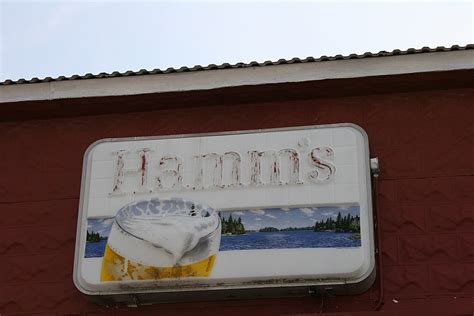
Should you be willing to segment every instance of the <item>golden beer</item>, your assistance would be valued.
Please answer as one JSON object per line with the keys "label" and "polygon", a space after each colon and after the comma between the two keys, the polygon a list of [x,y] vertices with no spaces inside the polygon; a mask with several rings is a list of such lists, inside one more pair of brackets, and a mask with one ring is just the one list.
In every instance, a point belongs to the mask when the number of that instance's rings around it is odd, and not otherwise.
{"label": "golden beer", "polygon": [[191,277],[206,277],[210,275],[220,244],[221,230],[220,219],[217,213],[211,208],[203,204],[183,199],[174,198],[166,200],[155,199],[136,202],[126,205],[117,212],[107,243],[102,262],[101,275],[101,281],[140,280]]}

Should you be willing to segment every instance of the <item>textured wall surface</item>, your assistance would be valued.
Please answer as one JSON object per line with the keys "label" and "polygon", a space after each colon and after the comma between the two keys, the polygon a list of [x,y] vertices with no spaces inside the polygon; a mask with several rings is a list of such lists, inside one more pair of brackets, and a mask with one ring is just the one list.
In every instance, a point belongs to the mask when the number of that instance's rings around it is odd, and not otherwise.
{"label": "textured wall surface", "polygon": [[[156,108],[137,112],[82,115],[68,115],[68,101],[61,101],[65,113],[50,119],[28,119],[27,110],[23,120],[0,122],[0,159],[2,168],[0,179],[0,315],[126,315],[223,314],[227,315],[258,314],[307,314],[323,312],[368,312],[375,308],[380,292],[378,280],[366,294],[348,297],[320,298],[316,297],[168,304],[131,308],[124,307],[109,309],[88,302],[74,286],[72,280],[75,238],[83,153],[89,144],[101,138],[179,134],[350,122],[360,125],[369,135],[371,156],[378,156],[381,163],[381,173],[378,192],[382,235],[383,273],[384,304],[380,308],[388,314],[408,311],[474,313],[474,133],[473,114],[474,87],[449,87],[445,89],[429,89],[354,95],[337,95],[312,97],[309,91],[304,98],[286,99],[271,98],[263,102],[231,102],[222,91],[220,100],[208,105],[202,97],[191,106],[190,96],[177,96],[177,105],[181,97],[186,106],[165,107],[157,104]],[[258,88],[252,91],[258,99]]]}

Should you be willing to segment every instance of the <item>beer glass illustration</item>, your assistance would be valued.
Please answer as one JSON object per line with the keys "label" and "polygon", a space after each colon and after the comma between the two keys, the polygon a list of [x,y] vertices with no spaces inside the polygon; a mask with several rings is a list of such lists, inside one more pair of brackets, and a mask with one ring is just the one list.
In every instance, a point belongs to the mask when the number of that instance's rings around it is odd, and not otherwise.
{"label": "beer glass illustration", "polygon": [[179,198],[156,199],[134,202],[123,207],[117,212],[107,243],[102,262],[101,281],[140,280],[191,277],[207,277],[211,273],[216,255],[219,249],[221,236],[221,225],[219,216],[215,210],[205,204]]}

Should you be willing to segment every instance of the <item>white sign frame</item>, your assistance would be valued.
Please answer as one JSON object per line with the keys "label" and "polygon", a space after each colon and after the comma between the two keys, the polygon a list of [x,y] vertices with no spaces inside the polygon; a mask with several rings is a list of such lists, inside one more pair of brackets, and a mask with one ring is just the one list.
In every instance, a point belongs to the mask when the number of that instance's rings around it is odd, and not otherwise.
{"label": "white sign frame", "polygon": [[[78,218],[74,271],[74,282],[77,288],[84,294],[95,296],[117,297],[124,294],[133,294],[151,298],[152,302],[161,300],[152,293],[160,295],[169,294],[168,299],[174,300],[173,293],[212,291],[223,291],[249,289],[269,289],[321,287],[342,289],[344,293],[364,291],[370,287],[375,278],[374,242],[369,151],[368,136],[362,128],[352,123],[269,129],[198,134],[108,139],[99,140],[89,146],[84,156],[80,203]],[[344,255],[356,249],[317,249],[321,254],[330,255],[322,265],[334,270],[334,266],[344,266],[335,272],[307,274],[315,269],[310,265],[299,275],[294,274],[287,277],[277,277],[269,275],[261,277],[251,273],[245,277],[230,274],[230,278],[208,280],[204,279],[178,280],[165,280],[129,283],[111,283],[98,286],[90,283],[84,278],[83,265],[88,213],[87,204],[89,200],[90,180],[92,169],[92,156],[95,150],[104,144],[119,144],[125,142],[180,140],[225,136],[253,135],[254,137],[268,133],[316,131],[321,132],[334,129],[349,130],[355,135],[357,146],[357,156],[360,162],[358,178],[360,183],[359,200],[361,211],[360,216],[361,236],[362,240],[360,262],[352,263],[347,266],[350,256]],[[308,249],[288,249],[272,255],[274,262],[288,261],[288,255],[294,252],[303,253],[300,260],[305,258],[304,252]],[[257,253],[246,253],[246,259],[251,260],[260,260]],[[296,145],[303,149],[306,145],[304,139]],[[292,203],[291,206],[306,205],[309,203]],[[324,145],[318,142],[318,146]],[[266,207],[272,207],[271,203]],[[308,255],[309,261],[312,255]],[[129,302],[125,297],[124,301]]]}

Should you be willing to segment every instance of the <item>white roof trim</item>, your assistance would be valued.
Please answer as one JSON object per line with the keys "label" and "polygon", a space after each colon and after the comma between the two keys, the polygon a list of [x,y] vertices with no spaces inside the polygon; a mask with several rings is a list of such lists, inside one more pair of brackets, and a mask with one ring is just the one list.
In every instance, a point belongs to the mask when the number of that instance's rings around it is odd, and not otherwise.
{"label": "white roof trim", "polygon": [[474,50],[439,52],[381,57],[292,64],[287,64],[256,67],[163,74],[145,75],[126,77],[61,81],[56,81],[40,83],[8,85],[0,86],[0,103],[39,100],[48,100],[72,98],[130,95],[154,93],[201,90],[249,85],[298,82],[332,79],[355,78],[372,76],[406,74],[424,72],[470,69],[474,69]]}

